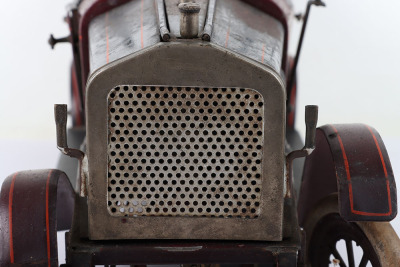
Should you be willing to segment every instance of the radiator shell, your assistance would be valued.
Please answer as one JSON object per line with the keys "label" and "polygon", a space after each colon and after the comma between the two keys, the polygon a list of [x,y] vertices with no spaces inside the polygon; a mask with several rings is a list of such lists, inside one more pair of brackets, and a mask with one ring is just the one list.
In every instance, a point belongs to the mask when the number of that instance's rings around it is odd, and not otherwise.
{"label": "radiator shell", "polygon": [[[88,204],[89,238],[97,240],[108,239],[214,239],[237,240],[282,240],[282,230],[284,167],[284,139],[285,97],[284,84],[280,76],[272,69],[215,45],[211,44],[206,45],[200,41],[186,41],[182,42],[161,43],[111,63],[98,70],[90,77],[87,88],[87,152],[89,164],[88,191]],[[264,116],[266,125],[264,149],[263,180],[260,210],[258,219],[234,218],[173,217],[116,217],[109,214],[107,207],[107,165],[108,107],[107,98],[112,88],[122,84],[164,85],[210,87],[230,87],[251,88],[258,91],[264,98]]]}

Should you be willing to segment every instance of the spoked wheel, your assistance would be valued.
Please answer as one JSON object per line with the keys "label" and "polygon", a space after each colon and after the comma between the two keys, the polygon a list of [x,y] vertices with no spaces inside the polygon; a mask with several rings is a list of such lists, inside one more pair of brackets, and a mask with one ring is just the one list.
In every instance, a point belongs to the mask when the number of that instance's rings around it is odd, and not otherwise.
{"label": "spoked wheel", "polygon": [[[332,255],[339,267],[344,267],[346,266],[353,267],[357,266],[366,267],[369,261],[374,267],[381,267],[378,256],[366,236],[357,224],[344,221],[338,213],[331,213],[321,219],[317,224],[314,230],[310,241],[309,256],[312,266],[329,266],[332,262]],[[362,251],[361,260],[358,265],[355,260],[354,252],[355,248],[354,245],[361,247]],[[341,255],[337,247],[343,239],[344,240],[347,255]]]}
{"label": "spoked wheel", "polygon": [[307,262],[308,266],[312,266],[325,267],[329,266],[352,267],[360,267],[371,266],[376,267],[399,266],[400,260],[400,240],[389,223],[383,222],[348,222],[341,218],[338,212],[338,203],[337,194],[334,194],[321,201],[313,211],[307,218],[304,227],[307,238]]}

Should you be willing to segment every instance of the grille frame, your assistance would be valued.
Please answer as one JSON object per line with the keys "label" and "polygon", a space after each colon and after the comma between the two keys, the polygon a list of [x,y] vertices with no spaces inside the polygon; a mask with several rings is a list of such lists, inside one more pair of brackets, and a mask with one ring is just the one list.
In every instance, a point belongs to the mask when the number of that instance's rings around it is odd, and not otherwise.
{"label": "grille frame", "polygon": [[[277,241],[282,239],[284,170],[285,108],[285,93],[283,79],[272,69],[213,44],[204,45],[200,42],[192,41],[190,43],[184,42],[163,43],[116,61],[94,72],[88,80],[86,94],[87,153],[88,159],[88,231],[90,240],[133,239],[208,239],[231,240],[260,240]],[[257,220],[213,218],[161,217],[144,217],[124,218],[111,216],[106,207],[107,185],[107,97],[111,88],[121,84],[166,85],[209,87],[230,87],[253,88],[262,94],[266,102],[264,114],[265,120],[271,123],[265,131],[266,140],[264,154],[267,158],[264,168],[267,186],[263,186],[261,209],[262,213]]]}

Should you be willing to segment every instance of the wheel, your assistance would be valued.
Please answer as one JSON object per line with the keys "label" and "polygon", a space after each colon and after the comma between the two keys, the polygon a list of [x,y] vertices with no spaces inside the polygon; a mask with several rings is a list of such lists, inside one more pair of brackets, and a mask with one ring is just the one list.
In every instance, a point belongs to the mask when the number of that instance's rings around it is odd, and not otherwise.
{"label": "wheel", "polygon": [[368,266],[378,267],[395,266],[399,266],[400,260],[400,240],[390,224],[386,222],[348,222],[341,218],[338,211],[338,198],[337,194],[332,194],[321,201],[309,215],[305,221],[304,228],[306,232],[307,243],[306,254],[306,262],[308,266],[313,266],[323,267],[328,266],[353,267],[357,266],[361,267]]}

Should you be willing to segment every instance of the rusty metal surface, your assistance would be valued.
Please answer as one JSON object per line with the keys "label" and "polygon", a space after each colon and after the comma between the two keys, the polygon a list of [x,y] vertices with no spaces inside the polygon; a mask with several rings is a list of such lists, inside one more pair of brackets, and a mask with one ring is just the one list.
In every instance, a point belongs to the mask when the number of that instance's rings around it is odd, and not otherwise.
{"label": "rusty metal surface", "polygon": [[94,71],[103,65],[160,42],[160,37],[158,19],[156,8],[153,1],[138,0],[134,0],[115,8],[100,15],[93,19],[89,26],[89,38],[90,72]]}
{"label": "rusty metal surface", "polygon": [[[165,0],[165,5],[168,23],[170,32],[174,37],[179,38],[181,37],[180,30],[180,22],[181,14],[179,10],[178,5],[182,2],[179,0]],[[200,5],[200,11],[198,15],[199,16],[198,23],[198,31],[201,33],[203,30],[207,12],[208,0],[197,0],[196,3]]]}
{"label": "rusty metal surface", "polygon": [[[218,239],[278,240],[282,238],[284,138],[284,121],[285,112],[283,83],[279,75],[271,69],[219,47],[209,43],[204,46],[202,41],[175,42],[160,43],[154,47],[124,58],[99,70],[92,75],[87,88],[88,147],[87,152],[89,163],[89,190],[88,194],[89,212],[89,231],[91,239],[137,239],[141,238]],[[165,217],[135,217],[121,218],[110,215],[107,208],[107,141],[108,129],[107,125],[108,109],[107,97],[111,89],[121,84],[166,84],[178,86],[217,88],[225,87],[253,88],[263,96],[265,125],[263,154],[265,155],[262,174],[263,178],[260,211],[260,215],[257,219],[225,218]],[[204,68],[205,63],[208,67]]]}
{"label": "rusty metal surface", "polygon": [[391,220],[397,215],[397,199],[395,182],[389,158],[382,140],[376,130],[369,126],[361,124],[344,124],[340,125],[328,125],[321,127],[317,134],[317,149],[311,156],[306,159],[301,195],[299,201],[299,215],[301,224],[304,217],[320,199],[333,192],[339,192],[340,213],[343,218],[350,221],[386,221]]}
{"label": "rusty metal surface", "polygon": [[109,104],[108,121],[109,132],[108,137],[108,208],[113,216],[190,216],[256,218],[260,215],[260,207],[262,187],[262,167],[264,139],[264,103],[262,95],[254,89],[234,88],[206,88],[120,85],[111,90],[108,99]]}
{"label": "rusty metal surface", "polygon": [[[67,263],[70,266],[86,266],[102,264],[193,264],[193,262],[199,263],[242,264],[259,263],[265,266],[294,266],[300,246],[299,228],[297,223],[296,212],[293,199],[287,199],[284,204],[284,213],[283,240],[278,242],[241,241],[179,240],[140,240],[92,241],[79,234],[81,230],[77,223],[67,237]],[[84,217],[77,219],[84,222]],[[79,203],[84,206],[84,201]],[[81,206],[79,210],[84,209]]]}
{"label": "rusty metal surface", "polygon": [[0,204],[0,266],[10,266],[10,264],[42,264],[42,266],[58,266],[57,257],[57,230],[69,229],[71,224],[74,205],[74,192],[68,179],[63,172],[56,170],[36,170],[34,171],[22,171],[9,176],[3,183],[1,191]]}
{"label": "rusty metal surface", "polygon": [[219,45],[240,54],[250,58],[258,62],[268,65],[278,73],[280,72],[282,62],[284,39],[284,30],[282,24],[277,20],[271,16],[242,1],[222,0],[217,0],[216,5],[211,42]]}

